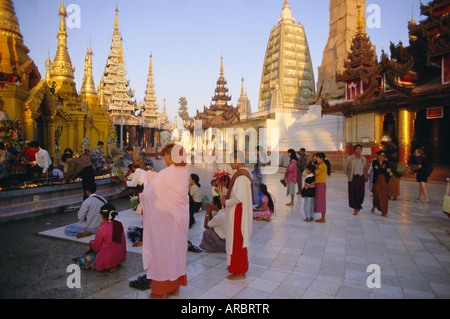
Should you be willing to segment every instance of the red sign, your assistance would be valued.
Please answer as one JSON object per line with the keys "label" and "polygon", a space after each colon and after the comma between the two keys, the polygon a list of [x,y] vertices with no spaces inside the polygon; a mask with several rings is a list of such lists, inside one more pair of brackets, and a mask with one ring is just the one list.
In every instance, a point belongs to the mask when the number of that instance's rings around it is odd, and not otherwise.
{"label": "red sign", "polygon": [[443,107],[436,107],[432,108],[427,108],[427,119],[436,119],[443,118],[444,114],[443,113]]}

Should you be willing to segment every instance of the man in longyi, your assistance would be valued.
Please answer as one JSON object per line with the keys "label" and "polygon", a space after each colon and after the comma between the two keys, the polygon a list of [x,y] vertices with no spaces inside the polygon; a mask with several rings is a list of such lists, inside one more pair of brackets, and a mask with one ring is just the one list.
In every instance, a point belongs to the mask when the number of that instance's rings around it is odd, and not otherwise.
{"label": "man in longyi", "polygon": [[186,169],[186,153],[180,145],[169,144],[162,151],[167,167],[158,173],[151,172],[145,176],[144,189],[139,198],[143,208],[143,244],[142,255],[144,268],[147,272],[147,279],[152,279],[150,298],[167,299],[169,294],[178,295],[180,285],[187,286],[187,257],[189,222],[189,173]]}
{"label": "man in longyi", "polygon": [[245,159],[243,153],[239,151],[234,151],[231,156],[231,167],[235,172],[232,177],[230,182],[226,199],[222,197],[221,202],[226,208],[225,214],[227,223],[226,240],[226,247],[228,271],[232,274],[227,277],[230,280],[238,280],[245,279],[249,267],[247,247],[248,249],[252,231],[253,210],[252,203],[252,181],[250,172],[245,167],[244,161]]}

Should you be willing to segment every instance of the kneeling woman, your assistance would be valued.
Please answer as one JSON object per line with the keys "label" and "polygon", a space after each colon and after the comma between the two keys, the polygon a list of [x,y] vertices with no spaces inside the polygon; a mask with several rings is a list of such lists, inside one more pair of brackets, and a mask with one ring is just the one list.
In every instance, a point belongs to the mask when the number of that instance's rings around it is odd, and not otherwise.
{"label": "kneeling woman", "polygon": [[89,243],[90,251],[77,259],[77,264],[83,269],[97,270],[99,271],[108,269],[112,272],[116,271],[118,266],[121,262],[126,261],[126,241],[122,223],[114,220],[118,213],[112,204],[106,204],[101,207],[100,214],[102,220],[94,240]]}

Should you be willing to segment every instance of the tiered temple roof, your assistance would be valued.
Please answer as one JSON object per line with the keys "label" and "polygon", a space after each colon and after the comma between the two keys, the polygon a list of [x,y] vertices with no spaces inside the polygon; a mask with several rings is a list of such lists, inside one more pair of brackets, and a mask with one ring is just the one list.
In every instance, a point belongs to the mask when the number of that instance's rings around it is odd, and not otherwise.
{"label": "tiered temple roof", "polygon": [[99,97],[106,105],[112,116],[116,115],[116,117],[123,113],[133,117],[136,110],[136,103],[132,101],[133,93],[129,87],[129,82],[126,78],[127,73],[125,68],[125,64],[123,54],[122,38],[119,31],[118,14],[119,10],[116,6],[115,28],[113,34],[110,53],[109,53],[101,83],[102,88],[100,92],[103,96]]}
{"label": "tiered temple roof", "polygon": [[228,89],[226,86],[227,82],[224,77],[223,58],[221,55],[220,77],[217,82],[217,86],[215,90],[215,94],[212,98],[212,102],[209,108],[205,107],[203,112],[199,113],[198,110],[194,120],[201,120],[203,128],[215,127],[229,124],[233,124],[239,121],[240,117],[239,112],[239,108],[232,107],[234,106],[227,104],[231,101],[231,97],[227,95]]}

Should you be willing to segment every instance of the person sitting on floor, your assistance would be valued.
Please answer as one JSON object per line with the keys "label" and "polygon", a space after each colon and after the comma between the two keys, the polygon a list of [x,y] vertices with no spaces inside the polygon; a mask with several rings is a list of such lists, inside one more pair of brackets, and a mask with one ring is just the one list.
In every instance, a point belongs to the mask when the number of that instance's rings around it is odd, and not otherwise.
{"label": "person sitting on floor", "polygon": [[87,270],[87,269],[100,271],[104,270],[108,270],[111,272],[115,272],[120,264],[126,260],[126,241],[123,226],[121,222],[115,220],[115,218],[118,214],[114,205],[110,204],[104,204],[101,208],[99,213],[97,213],[101,218],[101,223],[98,229],[94,240],[89,243],[90,251],[75,260],[81,269]]}
{"label": "person sitting on floor", "polygon": [[262,194],[262,205],[259,205],[253,209],[253,219],[260,221],[266,221],[270,222],[272,215],[274,211],[274,206],[273,202],[272,197],[269,192],[268,193],[267,187],[265,184],[261,184],[260,183],[259,188]]}
{"label": "person sitting on floor", "polygon": [[226,245],[225,241],[226,233],[226,217],[223,209],[218,209],[221,205],[219,196],[213,199],[213,204],[209,207],[217,207],[217,213],[213,214],[212,209],[207,209],[205,216],[204,223],[204,227],[203,238],[201,243],[199,247],[208,252],[225,252]]}
{"label": "person sitting on floor", "polygon": [[85,191],[87,198],[88,199],[84,200],[78,212],[78,217],[79,221],[70,225],[66,226],[65,230],[65,234],[69,236],[75,236],[79,238],[85,237],[96,233],[99,227],[101,222],[101,218],[99,214],[100,208],[107,203],[106,199],[96,194],[97,187],[95,183],[90,183],[87,187]]}

